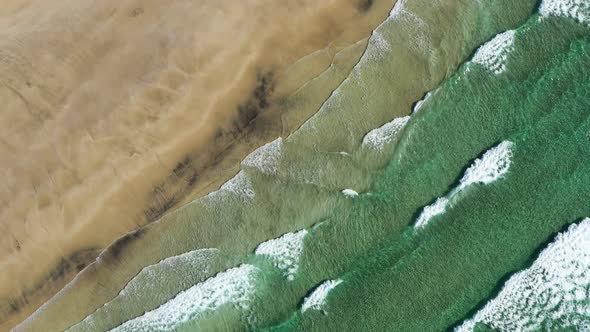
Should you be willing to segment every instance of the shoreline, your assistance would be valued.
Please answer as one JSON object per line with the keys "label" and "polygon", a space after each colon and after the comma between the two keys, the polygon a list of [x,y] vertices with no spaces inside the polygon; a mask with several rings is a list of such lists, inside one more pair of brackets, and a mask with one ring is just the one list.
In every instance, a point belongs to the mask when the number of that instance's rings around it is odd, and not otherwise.
{"label": "shoreline", "polygon": [[[213,185],[210,181],[210,175],[205,174],[195,179],[195,174],[200,174],[194,160],[202,156],[204,152],[194,149],[194,142],[185,143],[195,136],[186,135],[187,137],[174,144],[169,144],[169,151],[162,149],[148,156],[136,153],[131,155],[132,162],[121,162],[117,164],[113,161],[103,169],[102,176],[94,179],[90,186],[96,186],[87,193],[88,197],[95,197],[94,192],[110,192],[111,197],[103,196],[103,206],[108,206],[110,202],[128,202],[139,197],[151,197],[146,200],[151,203],[142,209],[135,209],[145,216],[139,217],[125,209],[117,209],[109,211],[100,208],[94,212],[83,214],[91,217],[85,222],[79,222],[79,218],[74,218],[76,222],[67,222],[73,217],[65,218],[70,212],[61,205],[61,213],[58,213],[58,219],[62,219],[58,229],[68,230],[69,234],[61,237],[73,241],[64,248],[63,243],[58,240],[52,240],[58,252],[75,252],[91,246],[88,250],[95,252],[108,246],[116,236],[103,234],[102,239],[88,241],[88,233],[96,233],[96,229],[104,229],[105,225],[99,220],[109,220],[117,216],[119,221],[127,220],[124,226],[120,224],[115,228],[109,231],[109,234],[117,234],[122,235],[140,226],[148,224],[153,220],[159,219],[165,213],[195,198],[205,194],[229,177],[234,168],[239,164],[240,156],[245,155],[247,151],[257,147],[266,137],[271,136],[268,132],[275,132],[279,133],[286,128],[265,127],[260,125],[245,135],[257,138],[250,139],[236,148],[234,143],[245,136],[234,136],[234,131],[230,130],[224,133],[226,140],[219,145],[225,144],[225,148],[215,156],[215,149],[209,149],[205,143],[201,144],[203,151],[213,154],[215,157],[197,161],[205,165],[204,169],[209,169],[217,165],[219,154],[224,155],[227,148],[235,147],[229,152],[229,156],[221,157],[221,163],[225,168],[220,172],[211,169],[211,173],[221,173],[214,176]],[[18,291],[19,297],[3,301],[3,307],[8,308],[3,311],[4,320],[1,325],[5,327],[14,326],[16,322],[27,316],[31,311],[44,302],[82,269],[95,260],[92,253],[81,258],[61,258],[60,262],[65,261],[65,266],[71,267],[63,269],[64,264],[60,263],[57,269],[46,268],[51,266],[51,259],[45,259],[42,264],[37,264],[35,270],[28,269],[27,278],[22,279],[23,274],[18,271],[12,271],[11,275],[3,276],[12,280],[19,280],[20,286]],[[275,96],[273,100],[268,102],[270,107],[279,108],[279,110],[261,112],[264,116],[260,117],[260,124],[265,122],[272,123],[281,122],[282,110],[275,105],[278,99],[283,99],[283,96]],[[20,240],[20,236],[14,236],[15,241],[11,249],[21,255],[28,251],[29,259],[40,256],[29,251],[30,242]],[[118,184],[119,189],[113,188],[106,190],[101,190],[108,181],[102,181],[104,177],[125,179]],[[164,72],[157,81],[165,81],[173,84],[176,76],[170,72]],[[219,131],[202,134],[202,141],[207,143],[213,136],[216,143],[219,138]],[[89,132],[82,138],[91,143],[104,141]],[[33,250],[46,255],[48,247],[43,245],[45,239]],[[140,165],[144,167],[147,160],[156,171],[147,172],[143,170],[137,171]],[[1,262],[5,266],[13,265],[23,261],[13,256],[12,260]],[[223,106],[211,106],[211,111],[207,115],[219,118],[219,114],[212,111],[218,108],[224,109]],[[28,289],[47,289],[44,294],[40,295],[36,292],[28,293]],[[248,105],[249,98],[235,97],[246,101],[237,102],[233,105]],[[138,177],[145,181],[144,189],[136,187]],[[98,207],[96,200],[86,201],[88,207]],[[191,98],[180,101],[186,107],[191,104]],[[240,123],[245,123],[244,119],[248,120],[247,125],[252,122],[247,113]],[[51,195],[45,198],[46,204],[51,207]],[[155,183],[154,188],[166,188],[163,190],[149,189],[151,183]],[[38,280],[53,280],[49,283],[39,283]],[[9,291],[13,291],[9,282],[5,284]],[[214,119],[210,119],[201,123],[212,123]],[[245,93],[231,94],[240,96],[249,94]],[[235,107],[226,107],[236,113]],[[69,195],[79,196],[80,191]],[[161,93],[161,87],[157,87],[156,92]],[[217,128],[224,127],[223,120]],[[250,95],[256,96],[256,88]],[[84,179],[82,183],[89,183],[89,179]],[[53,272],[63,270],[63,273],[56,274]],[[174,120],[181,123],[184,118]],[[166,196],[172,196],[173,200],[167,199]],[[353,44],[352,40],[343,44]],[[262,100],[255,100],[254,103],[260,103]],[[135,184],[135,187],[128,187],[129,184]],[[249,82],[245,87],[254,85]],[[152,180],[145,180],[148,174],[152,175],[147,177]],[[366,27],[370,29],[370,24],[366,23]],[[186,157],[190,154],[198,157]],[[59,278],[50,278],[55,274]],[[107,143],[107,148],[114,145]],[[31,277],[34,275],[41,276],[37,278]],[[26,287],[28,277],[28,284],[33,286]],[[276,83],[280,86],[281,80]],[[177,146],[186,146],[181,149]],[[385,6],[383,1],[380,6]],[[131,175],[134,170],[136,175]],[[134,13],[142,14],[134,10]],[[372,13],[376,17],[380,15]],[[186,151],[192,151],[188,155]],[[208,161],[214,163],[208,165]],[[243,74],[247,77],[252,75]],[[2,292],[6,294],[7,289]],[[45,233],[44,238],[48,238]],[[231,102],[224,103],[231,104]]]}

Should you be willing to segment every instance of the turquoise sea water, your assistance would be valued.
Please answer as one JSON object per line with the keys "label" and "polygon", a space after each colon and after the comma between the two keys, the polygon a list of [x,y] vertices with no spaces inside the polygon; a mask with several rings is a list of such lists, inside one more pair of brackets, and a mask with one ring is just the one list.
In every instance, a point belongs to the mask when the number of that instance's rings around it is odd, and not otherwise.
{"label": "turquoise sea water", "polygon": [[[366,53],[347,79],[315,115],[290,137],[280,138],[257,150],[242,162],[242,172],[216,192],[186,206],[167,219],[143,254],[151,263],[129,260],[143,268],[110,300],[86,313],[82,320],[65,327],[70,331],[243,331],[495,331],[590,330],[590,219],[590,133],[590,2],[582,0],[425,2],[399,0],[389,19],[375,31]],[[35,327],[34,317],[22,329]]]}

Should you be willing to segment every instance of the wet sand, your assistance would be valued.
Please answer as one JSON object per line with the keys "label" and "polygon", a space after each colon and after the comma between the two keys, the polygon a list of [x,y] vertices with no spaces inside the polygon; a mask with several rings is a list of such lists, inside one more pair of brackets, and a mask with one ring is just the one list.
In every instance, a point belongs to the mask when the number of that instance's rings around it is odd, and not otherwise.
{"label": "wet sand", "polygon": [[[387,14],[394,1],[283,1],[270,4],[259,1],[201,1],[197,4],[189,2],[129,1],[63,1],[58,4],[40,1],[7,1],[0,10],[0,24],[3,37],[0,45],[2,80],[0,95],[4,108],[0,129],[0,160],[3,166],[3,185],[0,190],[0,271],[0,328],[9,328],[26,317],[94,259],[102,249],[127,232],[158,219],[172,209],[212,190],[234,173],[240,159],[262,141],[294,128],[313,112],[345,75],[334,75],[334,71],[350,69],[364,48],[363,40]],[[119,241],[123,245],[142,233],[138,231]],[[345,63],[342,67],[334,66],[339,60]]]}

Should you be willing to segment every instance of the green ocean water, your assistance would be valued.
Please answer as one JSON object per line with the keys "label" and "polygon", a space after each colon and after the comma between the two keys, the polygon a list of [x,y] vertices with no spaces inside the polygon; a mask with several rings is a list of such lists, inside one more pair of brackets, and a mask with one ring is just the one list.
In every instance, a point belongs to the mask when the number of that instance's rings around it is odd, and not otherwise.
{"label": "green ocean water", "polygon": [[[389,19],[376,30],[365,54],[350,75],[311,119],[289,137],[277,139],[256,151],[242,162],[242,171],[218,191],[187,205],[148,231],[141,253],[124,262],[138,270],[108,302],[92,308],[78,320],[54,330],[83,331],[394,331],[521,331],[586,331],[590,329],[590,229],[584,218],[590,217],[590,61],[590,2],[582,0],[432,2],[399,0]],[[69,295],[65,293],[46,306],[46,312],[62,308]],[[20,329],[36,330],[34,317]]]}
{"label": "green ocean water", "polygon": [[[338,221],[352,224],[333,227],[348,227],[343,231],[317,235],[319,243],[333,242],[331,249],[341,243],[358,242],[357,237],[371,227],[387,235],[372,253],[339,276],[345,281],[330,297],[330,315],[296,315],[278,329],[283,330],[367,330],[438,331],[452,326],[494,293],[501,280],[513,272],[528,266],[536,251],[565,226],[590,214],[587,189],[590,179],[588,161],[590,92],[588,30],[569,20],[549,18],[539,22],[536,16],[516,31],[514,49],[508,57],[506,72],[497,76],[478,65],[466,64],[448,81],[439,88],[406,126],[384,176],[377,181],[373,196],[358,200],[359,209]],[[457,195],[445,212],[433,218],[427,227],[420,232],[410,227],[416,219],[416,212],[456,186],[467,166],[484,152],[505,139],[514,143],[512,164],[505,178],[489,184],[472,186]],[[323,253],[313,250],[313,256],[334,258],[334,251],[326,248]],[[353,231],[358,224],[372,224]],[[322,267],[314,265],[313,271],[321,271]]]}

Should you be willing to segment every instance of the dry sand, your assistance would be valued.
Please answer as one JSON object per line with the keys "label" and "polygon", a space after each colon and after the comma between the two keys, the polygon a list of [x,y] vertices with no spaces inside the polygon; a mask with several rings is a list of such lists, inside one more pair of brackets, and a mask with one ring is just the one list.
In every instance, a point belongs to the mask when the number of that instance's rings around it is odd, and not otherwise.
{"label": "dry sand", "polygon": [[[230,176],[240,158],[254,146],[276,134],[291,130],[314,110],[338,82],[338,78],[318,80],[320,74],[328,72],[337,52],[350,63],[359,57],[365,44],[353,44],[369,35],[371,31],[387,14],[394,1],[325,0],[242,0],[159,1],[153,0],[65,0],[59,1],[27,0],[5,0],[0,8],[0,66],[1,76],[0,159],[3,180],[0,191],[0,330],[13,326],[49,298],[114,240],[127,232],[157,219],[171,209],[209,191]],[[293,103],[306,82],[325,87],[301,104]]]}

